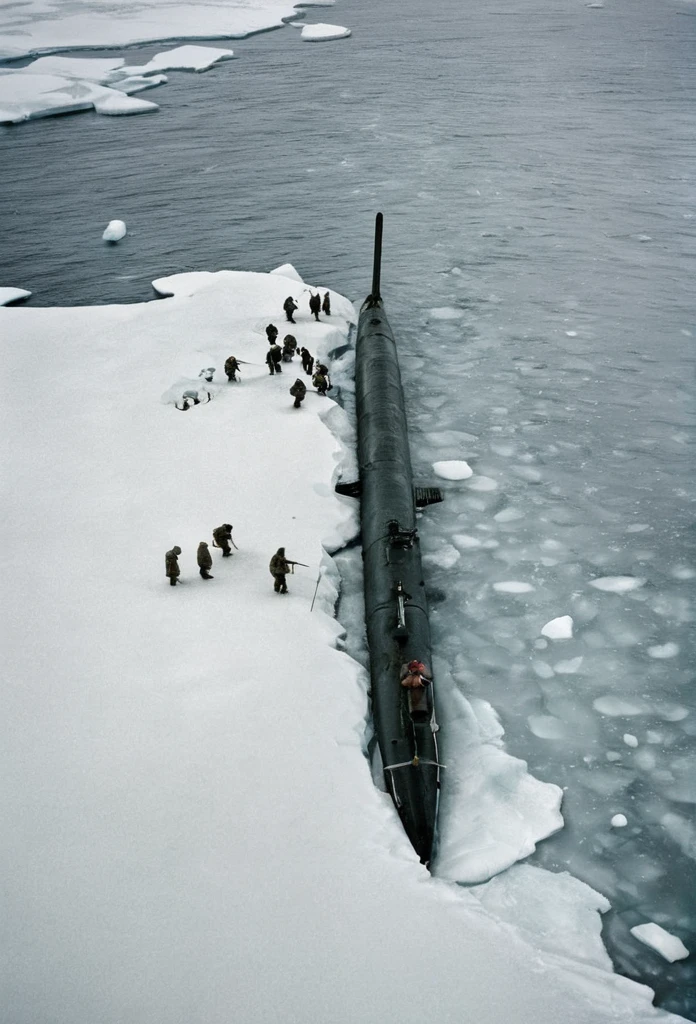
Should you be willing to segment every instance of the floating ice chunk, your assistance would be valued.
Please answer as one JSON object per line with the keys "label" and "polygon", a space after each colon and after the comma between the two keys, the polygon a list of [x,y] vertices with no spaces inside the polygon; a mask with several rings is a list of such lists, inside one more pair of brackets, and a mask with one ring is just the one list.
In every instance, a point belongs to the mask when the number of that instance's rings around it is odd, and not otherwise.
{"label": "floating ice chunk", "polygon": [[607,751],[605,755],[606,759],[612,762],[618,761],[622,759],[622,755],[615,751]]}
{"label": "floating ice chunk", "polygon": [[458,309],[451,307],[438,307],[429,310],[429,314],[432,318],[440,320],[454,320],[462,318],[464,314],[463,310]]}
{"label": "floating ice chunk", "polygon": [[493,589],[499,592],[504,593],[518,594],[530,592],[534,590],[534,587],[528,583],[520,581],[501,581],[493,584]]}
{"label": "floating ice chunk", "polygon": [[0,287],[0,306],[8,305],[30,296],[31,292],[23,289],[8,287]]}
{"label": "floating ice chunk", "polygon": [[583,657],[582,655],[572,659],[555,663],[554,668],[555,672],[559,674],[575,674],[581,667],[583,661]]}
{"label": "floating ice chunk", "polygon": [[632,524],[626,528],[626,533],[635,533],[642,532],[649,529],[649,524]]}
{"label": "floating ice chunk", "polygon": [[621,813],[618,813],[611,818],[611,826],[616,828],[625,827],[628,823],[626,816]]}
{"label": "floating ice chunk", "polygon": [[674,578],[683,580],[692,579],[696,576],[696,570],[686,565],[678,565],[672,569],[671,573]]}
{"label": "floating ice chunk", "polygon": [[304,284],[303,279],[291,263],[286,263],[274,269],[269,273],[276,275],[292,279],[300,283]]}
{"label": "floating ice chunk", "polygon": [[455,534],[452,538],[453,542],[460,548],[465,549],[472,549],[479,548],[483,545],[480,539],[470,535],[464,534]]}
{"label": "floating ice chunk", "polygon": [[593,701],[593,707],[602,714],[612,717],[628,717],[647,713],[649,709],[645,702],[638,700],[629,701],[607,695],[603,697],[597,698]]}
{"label": "floating ice chunk", "polygon": [[157,104],[128,97],[123,93],[91,81],[54,75],[24,73],[24,69],[14,71],[0,68],[0,122],[18,123],[30,119],[92,109],[105,114],[123,114],[138,113],[158,110]]}
{"label": "floating ice chunk", "polygon": [[426,562],[445,569],[452,568],[461,557],[461,553],[451,545],[445,545],[437,551],[428,553],[424,558]]}
{"label": "floating ice chunk", "polygon": [[462,480],[470,478],[473,475],[473,471],[466,461],[460,460],[448,460],[436,462],[432,464],[435,474],[441,478],[451,480]]}
{"label": "floating ice chunk", "polygon": [[113,89],[105,89],[99,95],[95,97],[93,105],[96,112],[103,115],[128,115],[139,113],[153,112],[159,109],[158,105],[146,100],[132,98],[115,88]]}
{"label": "floating ice chunk", "polygon": [[680,848],[684,855],[696,861],[696,826],[686,818],[670,811],[662,816],[661,823],[671,838]]}
{"label": "floating ice chunk", "polygon": [[132,75],[125,78],[114,79],[109,81],[109,88],[115,91],[121,92],[130,95],[134,93],[155,87],[161,84],[166,84],[168,80],[167,76],[163,74],[146,76],[140,75]]}
{"label": "floating ice chunk", "polygon": [[623,740],[626,745],[635,749],[638,745],[638,740],[635,735],[627,733],[623,734]]}
{"label": "floating ice chunk", "polygon": [[660,744],[664,742],[664,735],[660,732],[649,730],[645,733],[646,741],[650,744]]}
{"label": "floating ice chunk", "polygon": [[351,36],[351,30],[345,27],[321,23],[305,25],[301,33],[301,38],[306,41],[325,41],[339,39]]}
{"label": "floating ice chunk", "polygon": [[524,518],[524,512],[513,507],[508,507],[495,514],[493,518],[500,523],[505,523],[515,521]]}
{"label": "floating ice chunk", "polygon": [[545,662],[539,660],[535,660],[532,665],[533,670],[538,677],[542,679],[551,679],[555,674],[553,668]]}
{"label": "floating ice chunk", "polygon": [[656,766],[657,760],[655,752],[647,748],[643,748],[636,751],[633,760],[634,766],[639,768],[644,771],[648,772],[652,772]]}
{"label": "floating ice chunk", "polygon": [[563,640],[572,638],[573,634],[573,621],[572,617],[568,615],[564,615],[551,620],[544,625],[540,631],[542,635],[554,640]]}
{"label": "floating ice chunk", "polygon": [[528,718],[529,727],[532,733],[536,736],[543,739],[564,739],[567,735],[567,728],[564,722],[554,716],[548,715],[530,715]]}
{"label": "floating ice chunk", "polygon": [[531,483],[539,483],[542,479],[542,475],[540,471],[528,466],[520,466],[519,465],[511,467],[511,472],[519,478]]}
{"label": "floating ice chunk", "polygon": [[120,220],[111,220],[104,231],[102,237],[104,241],[115,242],[123,238],[126,234],[126,223]]}
{"label": "floating ice chunk", "polygon": [[679,645],[673,642],[668,642],[663,645],[657,645],[648,647],[647,652],[652,658],[659,659],[667,659],[677,656],[680,650]]}
{"label": "floating ice chunk", "polygon": [[603,577],[590,581],[590,585],[601,591],[623,594],[639,588],[644,585],[645,579],[628,576],[620,576],[616,577]]}
{"label": "floating ice chunk", "polygon": [[674,722],[681,721],[688,716],[689,710],[681,705],[661,704],[656,706],[655,710],[659,717],[664,721]]}
{"label": "floating ice chunk", "polygon": [[487,492],[497,489],[498,485],[494,479],[484,476],[476,476],[470,482],[469,487],[471,490],[479,492]]}
{"label": "floating ice chunk", "polygon": [[639,941],[658,952],[666,961],[673,962],[689,957],[689,951],[678,937],[674,936],[656,923],[651,922],[633,927],[629,930]]}
{"label": "floating ice chunk", "polygon": [[152,72],[171,70],[191,70],[199,72],[206,70],[219,61],[228,60],[233,57],[233,50],[196,45],[183,45],[170,50],[161,52],[157,54],[144,65],[139,67],[128,67],[121,69],[128,74],[148,74]]}

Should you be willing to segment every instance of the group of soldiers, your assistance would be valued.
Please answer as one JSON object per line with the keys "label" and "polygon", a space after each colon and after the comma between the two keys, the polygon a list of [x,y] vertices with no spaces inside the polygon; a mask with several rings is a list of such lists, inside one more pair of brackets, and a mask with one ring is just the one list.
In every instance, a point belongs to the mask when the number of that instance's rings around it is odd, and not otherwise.
{"label": "group of soldiers", "polygon": [[[237,547],[232,537],[232,524],[225,523],[213,530],[213,547],[221,549],[223,557],[229,557],[233,554],[230,545]],[[179,583],[180,569],[178,559],[183,550],[176,544],[172,549],[166,552],[165,559],[165,574],[169,579],[171,587]],[[197,551],[197,562],[201,577],[206,580],[215,578],[210,574],[213,562],[207,541],[200,541]]]}
{"label": "group of soldiers", "polygon": [[[331,314],[330,301],[330,293],[326,291],[322,299],[319,293],[313,293],[310,289],[309,304],[310,313],[314,315],[316,321],[319,322],[319,313],[322,312],[327,316]],[[288,296],[283,305],[287,321],[293,323],[295,322],[293,314],[300,308],[292,296]]]}
{"label": "group of soldiers", "polygon": [[[280,547],[270,560],[269,569],[274,581],[274,592],[284,594],[288,593],[286,578],[287,574],[293,572],[296,564],[303,565],[305,564],[286,558],[284,547]],[[230,545],[237,547],[232,538],[232,525],[225,523],[213,530],[213,546],[222,549],[222,557],[230,557],[232,553]],[[169,578],[170,586],[176,586],[180,581],[180,568],[178,559],[182,552],[180,546],[176,545],[165,554],[165,575]],[[200,541],[197,551],[197,561],[200,575],[204,580],[214,579],[210,572],[213,562],[207,541]]]}

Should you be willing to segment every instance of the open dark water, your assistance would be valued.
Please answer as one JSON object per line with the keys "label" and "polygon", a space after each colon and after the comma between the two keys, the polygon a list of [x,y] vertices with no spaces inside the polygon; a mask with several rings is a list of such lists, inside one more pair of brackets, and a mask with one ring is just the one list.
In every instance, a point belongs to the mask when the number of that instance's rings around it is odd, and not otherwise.
{"label": "open dark water", "polygon": [[[291,260],[306,280],[330,286],[360,302],[369,290],[374,212],[384,210],[386,227],[382,291],[401,347],[416,471],[426,478],[437,459],[466,458],[489,490],[445,484],[446,500],[422,519],[423,545],[429,554],[435,647],[465,693],[490,700],[502,717],[509,752],[526,759],[536,776],[565,786],[565,830],[540,845],[534,862],[556,870],[568,868],[612,899],[604,936],[618,970],[654,986],[660,1004],[696,1019],[695,956],[672,966],[631,939],[629,927],[655,920],[696,950],[696,711],[694,699],[694,358],[696,4],[664,0],[607,0],[603,8],[571,0],[442,1],[431,14],[417,1],[340,0],[327,19],[352,27],[352,39],[307,46],[293,27],[231,43],[238,58],[202,75],[171,73],[168,85],[144,94],[161,105],[158,114],[124,118],[79,114],[0,129],[1,284],[31,289],[33,305],[129,302],[152,297],[151,279],[184,270],[261,270]],[[573,614],[576,636],[562,645],[540,646],[539,626],[560,614]],[[636,576],[646,583],[628,594],[602,593],[587,586],[597,576]],[[130,234],[115,248],[101,243],[101,231],[112,217],[126,220]],[[530,581],[533,592],[501,595],[491,585],[500,580]],[[144,62],[163,45],[130,50],[128,63]],[[621,810],[629,827],[611,831],[607,821]]]}

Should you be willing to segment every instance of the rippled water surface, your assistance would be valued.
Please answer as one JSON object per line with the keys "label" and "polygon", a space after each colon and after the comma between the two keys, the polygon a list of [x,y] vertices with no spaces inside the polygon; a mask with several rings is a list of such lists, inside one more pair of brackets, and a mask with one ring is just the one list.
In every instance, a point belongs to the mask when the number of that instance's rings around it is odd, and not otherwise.
{"label": "rippled water surface", "polygon": [[[466,459],[476,472],[469,482],[445,483],[446,501],[423,517],[436,647],[464,692],[489,699],[502,716],[509,751],[528,760],[534,774],[564,786],[566,829],[540,846],[535,861],[554,870],[568,868],[611,898],[604,934],[617,968],[656,987],[660,1003],[696,1018],[696,981],[692,959],[671,966],[632,940],[628,928],[647,919],[659,922],[696,950],[696,712],[693,694],[693,432],[695,75],[696,5],[659,0],[607,0],[605,7],[553,0],[477,4],[445,0],[431,16],[414,0],[391,7],[362,0],[340,0],[330,19],[352,27],[351,40],[307,46],[292,27],[233,44],[237,59],[201,76],[171,72],[168,85],[147,95],[162,106],[156,115],[112,119],[86,113],[0,129],[3,225],[2,284],[32,289],[34,305],[119,302],[152,297],[151,279],[187,269],[268,269],[290,259],[307,280],[333,287],[360,302],[370,288],[372,216],[383,209],[386,224],[382,290],[401,351],[416,472],[431,483],[433,460]],[[574,616],[574,639],[545,644],[539,627],[564,613]],[[645,581],[624,594],[591,588],[591,579],[622,575]],[[129,236],[117,247],[104,247],[100,232],[114,216],[127,221]],[[513,579],[534,586],[526,593],[499,593],[492,584]],[[612,831],[608,820],[620,810],[629,826]],[[142,48],[143,59],[164,47]]]}

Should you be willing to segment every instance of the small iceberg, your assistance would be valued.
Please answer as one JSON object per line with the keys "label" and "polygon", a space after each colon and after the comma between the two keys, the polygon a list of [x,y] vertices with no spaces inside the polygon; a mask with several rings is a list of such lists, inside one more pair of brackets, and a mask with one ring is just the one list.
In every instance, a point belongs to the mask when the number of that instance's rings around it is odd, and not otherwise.
{"label": "small iceberg", "polygon": [[656,923],[651,922],[630,928],[631,934],[641,942],[658,952],[662,957],[670,962],[683,959],[689,956],[689,951],[679,938],[668,932]]}
{"label": "small iceberg", "polygon": [[123,238],[126,234],[126,223],[120,220],[112,220],[109,223],[103,233],[102,238],[104,241],[111,242],[116,242]]}

